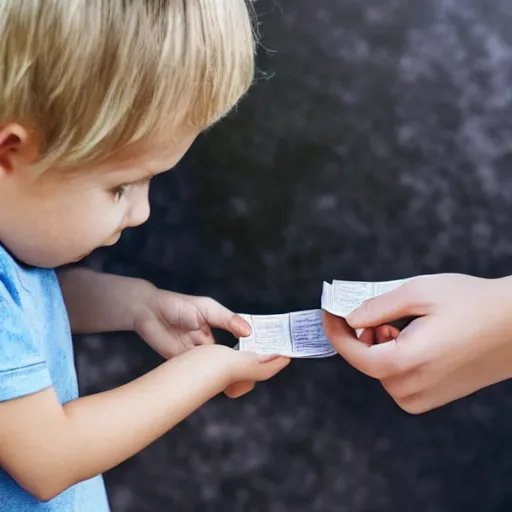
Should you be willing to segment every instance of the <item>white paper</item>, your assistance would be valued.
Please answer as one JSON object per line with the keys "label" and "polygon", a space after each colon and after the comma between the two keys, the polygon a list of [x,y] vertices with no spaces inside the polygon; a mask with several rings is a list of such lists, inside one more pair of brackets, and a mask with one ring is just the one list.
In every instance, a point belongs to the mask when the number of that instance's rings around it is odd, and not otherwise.
{"label": "white paper", "polygon": [[[277,315],[241,315],[252,326],[252,335],[239,339],[238,349],[263,354],[277,354],[297,358],[312,358],[333,356],[335,352],[323,328],[322,321],[322,310],[344,318],[360,306],[367,300],[387,293],[401,286],[411,279],[402,279],[391,281],[377,282],[349,281],[335,280],[331,283],[324,282],[320,301],[321,309],[295,312]],[[361,335],[362,329],[356,331],[357,336]]]}
{"label": "white paper", "polygon": [[305,358],[326,357],[336,354],[324,331],[322,324],[322,310],[310,310],[308,311],[295,312],[279,315],[240,315],[250,323],[253,330],[252,335],[239,339],[239,349],[243,351],[249,351],[261,354],[277,354],[297,358]]}
{"label": "white paper", "polygon": [[334,280],[331,284],[324,282],[321,303],[321,308],[333,314],[344,318],[360,306],[367,300],[387,293],[402,285],[410,279],[403,279],[399,280],[380,282],[358,282]]}
{"label": "white paper", "polygon": [[336,354],[324,330],[322,320],[322,310],[310,310],[290,313],[290,323],[293,352],[296,357],[326,357]]}

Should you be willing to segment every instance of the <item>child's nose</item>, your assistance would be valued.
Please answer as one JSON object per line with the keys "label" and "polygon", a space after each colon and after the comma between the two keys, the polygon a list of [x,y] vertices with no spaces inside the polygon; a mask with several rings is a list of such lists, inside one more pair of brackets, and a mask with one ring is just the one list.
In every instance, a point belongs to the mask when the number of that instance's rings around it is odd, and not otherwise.
{"label": "child's nose", "polygon": [[146,194],[135,202],[130,210],[128,222],[128,227],[135,227],[140,225],[144,223],[148,220],[150,213],[150,207],[149,200],[147,194]]}

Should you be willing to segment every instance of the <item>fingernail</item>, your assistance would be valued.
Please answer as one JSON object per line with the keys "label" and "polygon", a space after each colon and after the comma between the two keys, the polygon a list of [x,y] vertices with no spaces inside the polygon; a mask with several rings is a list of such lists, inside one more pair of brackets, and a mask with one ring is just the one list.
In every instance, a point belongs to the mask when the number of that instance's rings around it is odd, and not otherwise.
{"label": "fingernail", "polygon": [[241,317],[239,316],[235,316],[232,322],[234,327],[239,335],[245,337],[250,336],[252,333],[252,329],[250,325]]}

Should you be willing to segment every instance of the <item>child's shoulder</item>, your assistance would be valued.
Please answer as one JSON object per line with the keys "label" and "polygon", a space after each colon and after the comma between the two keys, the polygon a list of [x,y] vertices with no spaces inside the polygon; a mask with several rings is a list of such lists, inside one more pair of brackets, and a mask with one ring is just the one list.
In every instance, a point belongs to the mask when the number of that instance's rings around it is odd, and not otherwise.
{"label": "child's shoulder", "polygon": [[60,313],[55,304],[63,311],[64,307],[52,300],[40,300],[44,287],[44,278],[55,271],[29,267],[18,261],[0,243],[0,401],[9,400],[37,392],[53,385],[47,358],[56,358],[49,341],[64,339],[57,350],[61,358],[69,338],[66,328],[63,336],[58,337],[59,324],[65,313]]}

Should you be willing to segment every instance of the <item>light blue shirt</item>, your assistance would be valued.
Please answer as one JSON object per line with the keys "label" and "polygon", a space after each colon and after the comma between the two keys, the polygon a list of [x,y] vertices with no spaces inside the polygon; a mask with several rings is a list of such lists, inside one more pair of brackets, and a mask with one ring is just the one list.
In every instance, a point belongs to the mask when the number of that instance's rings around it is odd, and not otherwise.
{"label": "light blue shirt", "polygon": [[[72,341],[68,317],[55,271],[25,266],[19,263],[0,245],[0,402],[35,393],[53,385],[61,405],[78,397],[78,387],[73,355]],[[103,478],[99,476],[73,486],[48,502],[42,502],[36,499],[16,483],[9,474],[0,468],[0,509],[4,512],[108,512],[109,508]]]}

